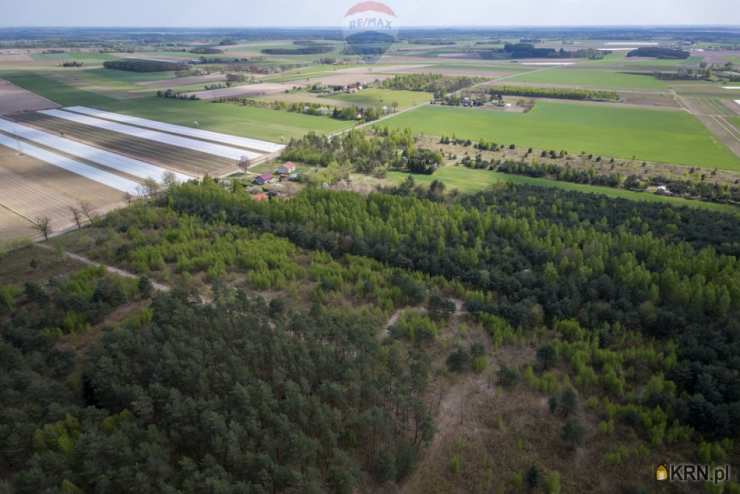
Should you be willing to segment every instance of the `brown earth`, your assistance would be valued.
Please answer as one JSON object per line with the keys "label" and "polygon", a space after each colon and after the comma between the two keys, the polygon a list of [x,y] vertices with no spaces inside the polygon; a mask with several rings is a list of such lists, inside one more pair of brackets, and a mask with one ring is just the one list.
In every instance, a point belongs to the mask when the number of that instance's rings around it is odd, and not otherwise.
{"label": "brown earth", "polygon": [[261,83],[238,86],[228,88],[208,90],[185,93],[186,97],[194,95],[202,100],[211,100],[223,98],[260,96],[282,93],[297,87],[304,87],[307,82],[296,82],[287,83]]}
{"label": "brown earth", "polygon": [[53,108],[59,108],[59,105],[43,97],[21,88],[7,81],[0,79],[0,115],[10,114],[23,111],[32,111]]}
{"label": "brown earth", "polygon": [[[74,224],[69,207],[79,205],[80,201],[88,201],[97,212],[101,213],[116,205],[124,204],[124,193],[54,166],[24,155],[18,155],[17,151],[4,147],[0,147],[0,205],[30,222],[42,217],[49,217],[54,231],[61,231],[70,227]],[[8,232],[13,232],[17,221],[13,218],[8,224]],[[0,229],[6,228],[3,224]],[[14,239],[9,237],[3,240]]]}
{"label": "brown earth", "polygon": [[33,238],[37,233],[31,226],[30,222],[24,218],[1,206],[0,207],[0,246],[6,242],[20,239]]}

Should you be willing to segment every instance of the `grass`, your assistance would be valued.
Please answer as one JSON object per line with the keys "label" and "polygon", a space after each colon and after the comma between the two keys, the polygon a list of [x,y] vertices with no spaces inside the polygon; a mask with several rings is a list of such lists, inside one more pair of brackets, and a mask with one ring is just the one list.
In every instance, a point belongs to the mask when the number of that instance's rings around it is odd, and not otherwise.
{"label": "grass", "polygon": [[394,102],[398,103],[400,109],[414,106],[431,101],[433,95],[431,93],[411,91],[374,88],[369,88],[353,94],[348,94],[332,95],[330,99],[338,100],[360,106],[390,106]]}
{"label": "grass", "polygon": [[94,106],[102,106],[110,103],[114,101],[112,98],[93,92],[81,89],[38,73],[24,72],[26,73],[13,73],[1,76],[5,79],[18,86],[45,97],[63,106],[77,105]]}
{"label": "grass", "polygon": [[569,68],[557,68],[549,70],[535,71],[511,77],[509,81],[585,87],[604,89],[643,89],[658,90],[667,88],[666,83],[650,75],[642,75],[628,74],[615,71],[591,69]]}
{"label": "grass", "polygon": [[555,150],[565,149],[571,153],[585,152],[612,157],[671,163],[740,171],[740,159],[710,135],[700,122],[688,113],[653,109],[643,109],[601,105],[589,105],[555,102],[538,102],[534,109],[527,113],[514,113],[440,106],[427,106],[404,113],[384,121],[382,125],[397,128],[411,128],[414,132],[438,136],[446,135],[475,140],[483,139],[499,143]]}
{"label": "grass", "polygon": [[300,137],[311,131],[319,133],[331,133],[350,127],[352,123],[319,116],[314,116],[262,108],[246,107],[229,104],[210,103],[202,101],[188,101],[149,97],[105,104],[101,108],[112,111],[191,127],[195,126],[194,121],[198,122],[200,128],[237,135],[246,136],[276,142],[286,141],[291,138]]}
{"label": "grass", "polygon": [[733,117],[729,118],[730,121],[735,127],[736,128],[740,130],[740,116],[736,116],[738,117]]}
{"label": "grass", "polygon": [[[457,189],[463,193],[477,192],[495,184],[505,182],[558,188],[571,191],[600,194],[614,198],[621,198],[638,201],[657,202],[663,202],[678,206],[687,206],[740,215],[740,208],[729,205],[698,201],[675,197],[662,196],[644,192],[636,192],[615,188],[556,181],[542,178],[536,178],[490,171],[451,166],[445,166],[432,175],[412,175],[417,184],[429,185],[433,180],[440,180],[450,189]],[[388,180],[395,184],[399,184],[411,174],[402,172],[389,172],[387,176]]]}
{"label": "grass", "polygon": [[[14,84],[46,97],[63,106],[83,105],[131,115],[193,127],[195,120],[204,129],[278,142],[302,136],[311,131],[319,133],[331,133],[350,127],[352,123],[319,116],[313,116],[261,108],[242,107],[230,104],[219,104],[200,101],[187,101],[150,97],[119,100],[72,86],[38,73],[16,73],[4,77]],[[122,71],[109,71],[123,74],[114,74],[114,81],[119,76],[121,81],[146,80],[141,78],[143,74],[127,74]],[[103,78],[112,76],[106,72],[84,71],[93,73],[91,77]],[[151,74],[144,75],[154,79],[167,77],[159,72],[156,78]]]}

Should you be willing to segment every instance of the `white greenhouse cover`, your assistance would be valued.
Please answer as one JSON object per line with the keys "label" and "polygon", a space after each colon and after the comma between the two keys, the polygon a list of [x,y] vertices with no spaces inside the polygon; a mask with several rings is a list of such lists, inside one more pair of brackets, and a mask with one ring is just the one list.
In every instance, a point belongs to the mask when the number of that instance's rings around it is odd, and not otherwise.
{"label": "white greenhouse cover", "polygon": [[76,161],[27,143],[20,143],[15,139],[0,133],[0,145],[16,150],[18,150],[24,154],[45,162],[49,164],[63,169],[120,191],[128,193],[134,196],[142,194],[140,185],[136,182]]}
{"label": "white greenhouse cover", "polygon": [[160,143],[167,144],[229,159],[239,161],[244,157],[251,159],[257,158],[262,155],[253,152],[223,145],[205,142],[152,130],[126,125],[62,110],[43,110],[39,113],[71,121],[78,123]]}
{"label": "white greenhouse cover", "polygon": [[282,145],[260,140],[236,136],[161,122],[142,118],[104,111],[82,106],[72,106],[64,109],[66,110],[114,121],[191,137],[247,148],[262,152],[269,153],[276,152],[281,150],[285,147]]}
{"label": "white greenhouse cover", "polygon": [[[25,139],[104,166],[142,179],[151,178],[161,183],[168,170],[131,158],[58,136],[40,130],[15,123],[4,119],[0,119],[0,130]],[[178,182],[189,181],[192,177],[181,173],[172,172]]]}

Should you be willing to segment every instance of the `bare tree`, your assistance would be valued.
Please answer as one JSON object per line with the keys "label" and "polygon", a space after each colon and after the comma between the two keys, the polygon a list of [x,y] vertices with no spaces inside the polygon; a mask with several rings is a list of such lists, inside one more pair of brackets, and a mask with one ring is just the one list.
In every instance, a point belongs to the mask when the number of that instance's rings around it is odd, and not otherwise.
{"label": "bare tree", "polygon": [[32,225],[33,229],[39,231],[44,237],[44,239],[48,241],[49,236],[52,232],[51,221],[49,217],[46,216],[42,217],[37,217]]}
{"label": "bare tree", "polygon": [[251,160],[246,156],[242,156],[239,163],[239,167],[242,171],[247,172],[251,164]]}
{"label": "bare tree", "polygon": [[169,188],[177,184],[177,178],[176,176],[173,172],[169,171],[163,175],[162,180],[162,184],[163,184],[165,188]]}
{"label": "bare tree", "polygon": [[80,229],[82,225],[82,220],[83,218],[81,210],[77,207],[73,206],[69,206],[69,209],[72,215],[74,221],[78,229]]}
{"label": "bare tree", "polygon": [[156,195],[160,190],[160,185],[157,181],[152,178],[145,178],[139,188],[142,196],[148,197],[152,197]]}
{"label": "bare tree", "polygon": [[86,201],[79,201],[79,208],[83,215],[88,221],[90,224],[94,224],[97,220],[97,215],[94,211],[92,204]]}

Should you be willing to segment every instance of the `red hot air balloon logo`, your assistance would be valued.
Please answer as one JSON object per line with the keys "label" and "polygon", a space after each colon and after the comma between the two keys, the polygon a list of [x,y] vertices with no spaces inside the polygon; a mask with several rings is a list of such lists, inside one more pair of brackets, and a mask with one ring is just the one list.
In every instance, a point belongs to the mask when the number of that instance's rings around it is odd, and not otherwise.
{"label": "red hot air balloon logo", "polygon": [[365,61],[373,62],[383,55],[396,39],[398,28],[398,18],[393,9],[383,3],[375,1],[363,1],[352,6],[346,13],[343,19],[343,31],[347,46],[346,52],[349,54],[358,55]]}

